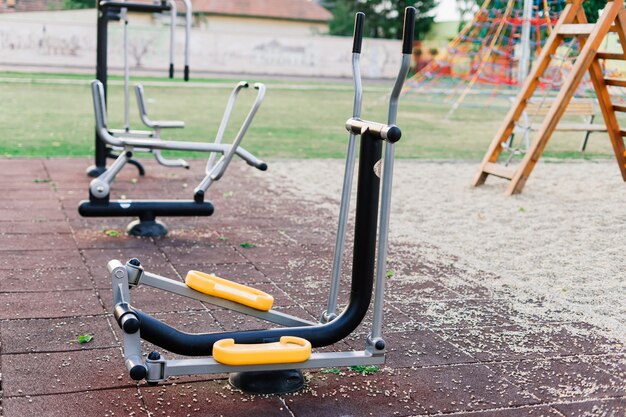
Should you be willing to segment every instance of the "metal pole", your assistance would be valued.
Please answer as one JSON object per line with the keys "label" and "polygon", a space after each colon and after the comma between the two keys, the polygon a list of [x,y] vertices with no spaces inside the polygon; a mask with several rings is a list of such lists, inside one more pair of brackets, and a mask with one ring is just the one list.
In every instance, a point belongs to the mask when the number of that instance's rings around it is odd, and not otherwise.
{"label": "metal pole", "polygon": [[518,62],[518,85],[522,85],[529,72],[530,56],[531,53],[530,48],[530,23],[532,16],[532,0],[524,0],[523,16],[523,20],[521,38],[521,51],[520,58]]}
{"label": "metal pole", "polygon": [[[96,73],[96,79],[102,83],[104,92],[104,96],[105,102],[107,95],[107,28],[108,22],[107,9],[101,7],[100,2],[97,2],[97,50]],[[95,165],[88,168],[87,173],[90,177],[97,177],[106,170],[106,162],[107,146],[103,141],[99,140],[97,130],[95,131]]]}
{"label": "metal pole", "polygon": [[128,54],[128,16],[126,8],[121,8],[121,16],[123,23],[123,38],[124,70],[124,128],[126,132],[130,132],[129,109],[129,105],[130,97],[129,90],[130,74]]}

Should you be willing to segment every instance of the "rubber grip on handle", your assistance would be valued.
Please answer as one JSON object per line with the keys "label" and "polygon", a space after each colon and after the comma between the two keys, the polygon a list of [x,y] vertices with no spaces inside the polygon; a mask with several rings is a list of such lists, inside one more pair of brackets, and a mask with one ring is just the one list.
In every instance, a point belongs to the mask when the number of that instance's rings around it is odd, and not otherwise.
{"label": "rubber grip on handle", "polygon": [[412,54],[415,27],[416,9],[411,6],[405,8],[403,32],[402,51],[403,54]]}
{"label": "rubber grip on handle", "polygon": [[187,64],[184,68],[184,81],[189,81],[189,74],[190,72],[189,67]]}
{"label": "rubber grip on handle", "polygon": [[360,54],[361,50],[363,35],[364,22],[365,14],[362,12],[358,12],[355,16],[354,32],[353,37],[353,45],[352,52]]}
{"label": "rubber grip on handle", "polygon": [[171,63],[169,67],[169,77],[170,79],[174,78],[174,64]]}

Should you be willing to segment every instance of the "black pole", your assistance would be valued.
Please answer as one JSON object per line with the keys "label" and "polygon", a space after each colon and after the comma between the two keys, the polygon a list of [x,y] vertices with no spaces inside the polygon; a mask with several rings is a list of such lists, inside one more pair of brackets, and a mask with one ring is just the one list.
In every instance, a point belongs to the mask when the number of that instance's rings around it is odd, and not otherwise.
{"label": "black pole", "polygon": [[[96,57],[96,79],[103,83],[105,102],[107,95],[107,57],[108,13],[107,9],[102,7],[99,1],[97,3],[97,34]],[[99,140],[97,133],[95,133],[95,165],[88,167],[87,174],[91,177],[97,177],[106,171],[107,146],[103,141]]]}
{"label": "black pole", "polygon": [[380,178],[375,174],[374,166],[381,158],[383,142],[366,133],[361,137],[356,204],[355,230],[351,290],[349,305],[336,319],[326,324],[313,326],[269,329],[265,330],[238,331],[206,334],[191,334],[180,331],[162,322],[139,310],[133,309],[140,321],[140,332],[143,339],[174,353],[189,356],[204,356],[212,354],[213,344],[221,339],[232,338],[238,343],[262,343],[278,341],[281,336],[292,336],[301,337],[311,342],[313,347],[320,347],[334,344],[351,334],[363,320],[369,308],[373,290]]}

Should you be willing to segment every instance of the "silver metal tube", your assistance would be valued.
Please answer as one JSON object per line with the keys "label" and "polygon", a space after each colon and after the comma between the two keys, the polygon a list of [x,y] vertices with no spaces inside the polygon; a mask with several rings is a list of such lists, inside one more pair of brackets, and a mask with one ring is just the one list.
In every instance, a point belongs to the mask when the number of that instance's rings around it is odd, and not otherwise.
{"label": "silver metal tube", "polygon": [[189,287],[185,284],[179,281],[172,280],[155,274],[144,271],[140,283],[155,288],[159,289],[203,302],[206,302],[214,305],[261,319],[270,322],[284,326],[294,327],[301,326],[314,326],[316,323],[273,310],[266,311],[262,311],[251,308],[244,305],[220,298],[214,297],[197,291]]}
{"label": "silver metal tube", "polygon": [[[329,293],[328,303],[326,311],[322,315],[321,320],[323,323],[328,322],[336,317],[336,313],[341,275],[345,243],[346,229],[349,215],[350,197],[351,199],[353,177],[356,155],[356,135],[350,131],[349,136],[340,207],[336,239],[333,257],[333,261],[331,275],[331,285]],[[353,118],[359,118],[361,114],[362,102],[362,85],[360,67],[360,53],[352,53],[352,70],[355,93],[353,107]]]}
{"label": "silver metal tube", "polygon": [[396,123],[399,97],[400,95],[409,70],[411,58],[410,54],[403,54],[401,63],[401,67],[393,88],[392,93],[390,97],[388,119],[388,125],[395,125]]}
{"label": "silver metal tube", "polygon": [[343,367],[365,365],[383,365],[385,361],[385,355],[374,355],[366,351],[351,351],[349,352],[328,352],[312,353],[307,361],[295,363],[268,364],[258,365],[227,365],[219,363],[212,358],[197,358],[151,361],[146,361],[148,372],[147,381],[160,381],[175,376],[207,374],[256,371],[267,371],[289,369],[303,369],[320,368]]}
{"label": "silver metal tube", "polygon": [[175,0],[169,0],[168,3],[170,7],[170,51],[169,55],[170,59],[170,67],[173,68],[175,60],[175,31],[177,20],[177,8]]}
{"label": "silver metal tube", "polygon": [[109,195],[110,187],[116,176],[128,162],[130,159],[128,152],[123,149],[121,153],[109,168],[99,176],[91,181],[89,186],[91,194],[98,198],[103,198]]}
{"label": "silver metal tube", "polygon": [[[382,336],[382,327],[384,304],[384,296],[385,282],[387,271],[387,261],[388,237],[394,162],[395,150],[395,144],[387,142],[385,142],[385,147],[384,162],[381,192],[381,203],[379,219],[379,236],[377,252],[377,264],[375,286],[374,307],[372,325],[372,331],[370,337],[374,342]],[[388,125],[396,125],[399,96],[401,91],[409,69],[411,56],[408,54],[403,54],[401,67],[391,95],[389,104]]]}
{"label": "silver metal tube", "polygon": [[266,88],[264,84],[256,83],[254,86],[258,91],[256,99],[230,148],[227,153],[226,151],[215,165],[196,188],[194,192],[195,193],[200,190],[206,192],[211,183],[220,179],[226,170],[245,135],[264,99]]}
{"label": "silver metal tube", "polygon": [[184,60],[185,58],[184,64],[186,69],[190,68],[189,67],[190,47],[190,43],[191,29],[193,17],[192,12],[193,11],[192,6],[191,0],[183,0],[185,5],[186,12],[185,39],[185,46],[184,53],[185,55]]}
{"label": "silver metal tube", "polygon": [[160,150],[153,150],[153,155],[154,153],[155,158],[159,164],[168,167],[176,167],[189,168],[189,164],[183,159],[172,159],[166,158],[162,155]]}
{"label": "silver metal tube", "polygon": [[521,86],[528,75],[530,59],[530,22],[532,15],[532,10],[533,4],[532,0],[524,0],[523,11],[523,19],[521,37],[521,54],[518,63],[518,85]]}
{"label": "silver metal tube", "polygon": [[124,60],[123,58],[124,66],[124,128],[126,131],[130,130],[129,111],[129,103],[130,99],[129,90],[130,74],[128,54],[128,14],[126,8],[122,8],[121,11],[120,16],[123,22],[123,48]]}
{"label": "silver metal tube", "polygon": [[[218,130],[214,143],[219,144],[221,143],[233,109],[239,92],[244,88],[248,88],[249,84],[244,81],[240,81],[233,89],[230,96],[221,121]],[[206,166],[205,173],[208,174],[211,172],[214,166],[216,157],[217,156],[215,153],[210,155]]]}

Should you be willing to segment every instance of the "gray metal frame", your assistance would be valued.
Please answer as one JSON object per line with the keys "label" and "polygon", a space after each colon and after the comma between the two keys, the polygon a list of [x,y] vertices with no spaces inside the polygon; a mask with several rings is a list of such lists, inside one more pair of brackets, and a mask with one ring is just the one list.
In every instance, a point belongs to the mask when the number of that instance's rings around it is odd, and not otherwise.
{"label": "gray metal frame", "polygon": [[[326,310],[322,313],[320,321],[324,323],[328,322],[336,318],[339,289],[345,244],[346,230],[349,214],[350,199],[352,194],[352,188],[354,169],[356,157],[356,135],[351,131],[349,135],[343,183],[337,232],[331,274],[331,284],[327,306]],[[355,92],[353,107],[353,118],[360,118],[362,105],[362,92],[363,94],[360,66],[360,53],[352,53],[352,69]]]}
{"label": "gray metal frame", "polygon": [[[259,168],[266,164],[244,149],[240,145],[246,133],[263,101],[266,89],[264,85],[259,83],[253,85],[258,91],[257,96],[233,143],[231,144],[173,141],[166,141],[159,138],[155,138],[136,136],[113,136],[107,126],[106,108],[102,84],[98,81],[92,81],[92,95],[96,120],[96,130],[99,138],[112,147],[122,150],[121,154],[110,168],[90,183],[90,190],[93,195],[99,198],[105,198],[109,193],[110,187],[118,173],[130,159],[128,152],[141,151],[158,152],[162,150],[177,150],[219,153],[223,155],[211,170],[207,172],[205,176],[196,188],[194,192],[201,190],[205,192],[211,184],[222,177],[234,155],[238,156],[251,165]],[[248,83],[242,82],[235,87],[220,128],[224,131],[235,102],[234,98],[243,87],[248,87]]]}
{"label": "gray metal frame", "polygon": [[[124,332],[123,345],[125,364],[129,371],[135,366],[144,364],[148,371],[146,380],[150,382],[159,382],[173,376],[266,370],[294,369],[365,365],[382,365],[385,361],[385,353],[368,348],[362,351],[315,353],[306,362],[281,364],[263,365],[229,366],[216,362],[212,357],[168,360],[162,354],[158,360],[142,359],[140,331],[131,334]],[[314,326],[316,323],[273,310],[265,311],[256,310],[227,300],[210,296],[191,289],[184,283],[144,271],[142,267],[122,263],[118,260],[108,261],[107,267],[112,279],[112,291],[114,308],[130,306],[131,300],[130,289],[142,284],[182,296],[201,301],[287,327],[306,326]]]}

